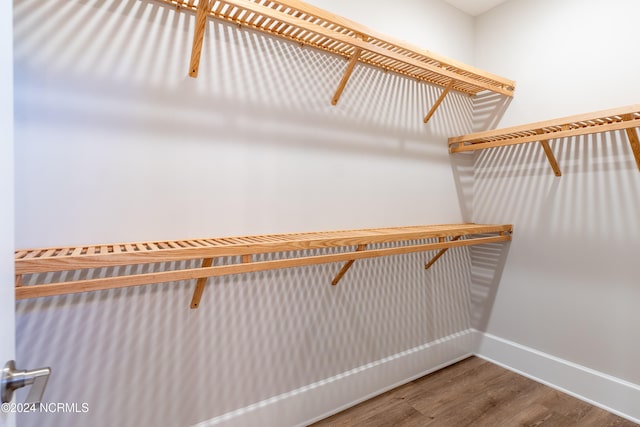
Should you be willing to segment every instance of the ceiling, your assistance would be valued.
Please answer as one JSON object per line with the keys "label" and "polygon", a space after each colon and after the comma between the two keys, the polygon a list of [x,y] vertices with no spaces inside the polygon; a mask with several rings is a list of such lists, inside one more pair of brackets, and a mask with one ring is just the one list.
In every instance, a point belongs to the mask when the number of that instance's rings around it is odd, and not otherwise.
{"label": "ceiling", "polygon": [[509,0],[445,0],[446,2],[468,14],[473,16],[477,16],[482,14],[491,9]]}

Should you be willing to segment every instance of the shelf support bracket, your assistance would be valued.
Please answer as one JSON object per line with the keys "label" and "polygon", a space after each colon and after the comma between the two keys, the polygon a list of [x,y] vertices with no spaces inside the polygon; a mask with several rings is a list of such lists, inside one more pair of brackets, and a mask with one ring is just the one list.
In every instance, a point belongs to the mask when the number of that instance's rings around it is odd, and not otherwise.
{"label": "shelf support bracket", "polygon": [[637,132],[635,128],[626,128],[626,132],[629,139],[634,156],[639,170],[640,170],[640,141]]}
{"label": "shelf support bracket", "polygon": [[[629,139],[630,145],[635,158],[635,160],[639,170],[640,170],[640,142],[636,128],[627,128],[625,130]],[[632,120],[632,115],[627,115],[624,119]]]}
{"label": "shelf support bracket", "polygon": [[[190,307],[194,309],[198,308],[208,277],[202,277],[197,280],[196,287],[194,293],[192,297],[192,301]],[[207,258],[202,261],[201,268],[207,268],[212,266],[213,262],[213,258]],[[253,255],[249,254],[244,254],[246,255],[242,255],[242,263],[251,263],[253,260]]]}
{"label": "shelf support bracket", "polygon": [[362,50],[361,48],[356,48],[348,64],[344,74],[332,99],[331,104],[335,106],[338,102],[345,87],[361,54]]}
{"label": "shelf support bracket", "polygon": [[427,114],[422,121],[426,124],[431,118],[434,114],[437,109],[444,100],[446,96],[453,87],[455,83],[455,79],[452,79],[447,85],[444,89],[440,96]]}
{"label": "shelf support bracket", "polygon": [[[553,170],[555,175],[558,177],[562,176],[562,174],[557,161],[551,149],[549,143],[549,139],[545,140],[540,140],[540,144],[541,144],[548,160]],[[538,134],[543,134],[543,131],[538,129],[536,132]]]}
{"label": "shelf support bracket", "polygon": [[549,162],[553,170],[555,175],[559,177],[563,175],[562,174],[556,159],[550,147],[548,139],[540,141]]}
{"label": "shelf support bracket", "polygon": [[197,78],[200,63],[200,59],[206,27],[207,16],[211,9],[210,0],[199,0],[196,13],[196,20],[192,45],[191,57],[190,62],[189,75],[193,78]]}
{"label": "shelf support bracket", "polygon": [[[342,268],[337,274],[332,281],[332,285],[334,286],[338,284],[338,283],[344,275],[351,267],[355,261],[356,260],[350,260],[346,262]],[[367,245],[365,244],[361,244],[357,246],[356,251],[363,251],[365,250]]]}
{"label": "shelf support bracket", "polygon": [[[425,270],[429,269],[439,258],[447,252],[449,248],[444,248],[439,251],[432,259],[425,264]],[[462,237],[460,236],[455,236],[449,241],[454,241],[458,240]],[[444,238],[440,238],[439,240],[440,242],[444,242]]]}
{"label": "shelf support bracket", "polygon": [[[204,290],[204,286],[205,286],[208,279],[207,277],[203,277],[197,279],[196,287],[195,287],[190,306],[191,309],[198,309],[202,295]],[[207,268],[212,266],[213,262],[213,258],[206,258],[202,260],[201,268]]]}

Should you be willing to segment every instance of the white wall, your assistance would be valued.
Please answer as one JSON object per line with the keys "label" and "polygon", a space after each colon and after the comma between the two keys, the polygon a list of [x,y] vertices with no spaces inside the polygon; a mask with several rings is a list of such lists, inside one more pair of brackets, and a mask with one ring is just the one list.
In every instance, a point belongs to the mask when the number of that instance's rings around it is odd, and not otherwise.
{"label": "white wall", "polygon": [[[16,123],[16,245],[20,247],[383,226],[459,222],[462,218],[446,146],[446,136],[469,131],[471,124],[451,117],[468,117],[472,104],[467,96],[450,96],[427,127],[420,120],[442,90],[365,67],[358,66],[337,108],[329,102],[346,64],[345,60],[214,21],[209,22],[199,79],[186,77],[194,17],[148,0],[108,0],[104,2],[15,0]],[[51,365],[54,372],[46,396],[49,401],[89,403],[89,414],[23,415],[21,426],[82,425],[102,426],[185,425],[207,420],[278,395],[286,407],[266,423],[278,425],[304,421],[367,395],[469,353],[471,345],[428,346],[436,340],[464,332],[469,328],[468,268],[468,256],[460,249],[426,273],[423,268],[424,254],[358,262],[336,289],[328,284],[338,265],[236,276],[217,280],[206,290],[200,309],[188,310],[193,283],[180,283],[19,302],[17,307],[18,357],[28,366]],[[361,0],[342,7],[346,15],[429,48],[436,45],[442,54],[470,61],[474,47],[470,35],[474,25],[469,17],[446,5],[408,1],[394,2],[394,13],[405,20],[388,20],[388,7]],[[337,390],[325,401],[311,400],[304,388],[346,372],[359,372],[358,387]],[[290,391],[307,401],[287,406]],[[401,369],[391,372],[387,362],[396,360]],[[330,8],[340,3],[320,0],[316,4]],[[422,360],[404,363],[418,353]]]}
{"label": "white wall", "polygon": [[[110,241],[376,226],[460,220],[457,202],[451,195],[452,182],[446,153],[441,150],[445,123],[441,120],[426,128],[419,122],[439,90],[359,66],[337,108],[327,104],[346,64],[343,60],[213,24],[206,42],[220,41],[203,55],[200,80],[184,77],[184,57],[189,55],[191,14],[178,14],[156,3],[143,1],[107,2],[105,8],[81,7],[74,3],[40,5],[24,0],[16,3],[18,25],[16,55],[21,69],[18,78],[18,123],[40,123],[36,126],[19,126],[18,175],[18,205],[17,232],[20,245],[55,245],[97,241]],[[404,34],[414,42],[428,45],[438,32],[428,33],[409,2],[404,8],[408,23],[396,27],[419,29]],[[470,52],[472,44],[467,38],[450,37],[448,43],[450,52]],[[447,5],[454,15],[444,17],[458,28],[471,28],[471,19]],[[54,15],[35,32],[32,16]],[[368,22],[373,25],[384,20],[370,5],[359,9],[373,12]],[[131,108],[122,107],[122,98],[137,101]],[[424,143],[432,131],[438,138]],[[64,209],[48,209],[64,201]],[[132,13],[141,15],[139,21],[129,17]],[[274,78],[260,79],[265,72]],[[423,167],[427,158],[433,166]]]}
{"label": "white wall", "polygon": [[[640,384],[640,342],[637,337],[640,312],[637,308],[640,294],[637,265],[640,246],[640,175],[624,132],[608,135],[576,138],[551,144],[564,176],[555,178],[540,146],[533,144],[486,151],[477,157],[473,209],[475,221],[513,222],[515,234],[494,304],[477,305],[475,318],[484,319],[476,326],[498,337],[635,384]],[[640,2],[619,0],[604,3],[594,0],[518,0],[508,2],[477,19],[477,65],[517,80],[516,94],[500,125],[511,125],[638,103],[640,99],[640,86],[637,80],[640,58],[635,52],[631,41],[637,38],[637,19],[640,14]],[[638,401],[626,401],[620,396],[608,396],[609,401],[600,403],[640,419]],[[575,392],[587,397],[589,392],[574,384]],[[521,366],[521,370],[535,372],[535,366]]]}
{"label": "white wall", "polygon": [[[7,360],[15,359],[14,308],[14,269],[13,264],[14,234],[13,225],[14,221],[13,156],[13,63],[12,2],[1,2],[0,7],[0,95],[0,151],[0,365],[4,366]],[[7,427],[15,425],[15,416],[11,414],[0,411],[0,426]]]}
{"label": "white wall", "polygon": [[[403,40],[425,49],[471,65],[474,60],[475,46],[473,42],[474,32],[474,18],[464,13],[441,0],[402,0],[395,2],[391,8],[370,2],[365,4],[359,1],[325,0],[313,0],[308,2],[355,21],[383,34],[389,35],[395,39]],[[455,25],[455,31],[451,28]]]}

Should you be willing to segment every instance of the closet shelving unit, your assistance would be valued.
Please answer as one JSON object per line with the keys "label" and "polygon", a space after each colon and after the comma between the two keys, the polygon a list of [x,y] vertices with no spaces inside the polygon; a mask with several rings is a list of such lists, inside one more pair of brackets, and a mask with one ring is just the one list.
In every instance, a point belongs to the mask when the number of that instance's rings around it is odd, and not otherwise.
{"label": "closet shelving unit", "polygon": [[481,132],[450,138],[448,141],[451,153],[463,152],[526,143],[539,142],[542,146],[556,176],[561,176],[561,171],[549,143],[551,139],[560,140],[564,138],[620,130],[625,130],[639,170],[640,170],[640,142],[636,128],[640,127],[640,104],[577,115],[528,124]]}
{"label": "closet shelving unit", "polygon": [[[453,224],[320,232],[215,238],[24,249],[15,251],[16,299],[24,299],[128,287],[184,280],[196,280],[191,307],[197,308],[209,277],[329,263],[345,262],[331,282],[336,285],[356,260],[416,252],[439,251],[424,265],[427,270],[450,248],[507,241],[511,240],[512,225]],[[487,91],[511,97],[514,91],[514,82],[381,34],[364,26],[298,0],[155,0],[171,7],[195,13],[195,23],[189,72],[190,77],[197,77],[208,17],[210,17],[262,32],[344,57],[349,61],[332,99],[332,104],[336,105],[354,69],[358,62],[444,88],[440,96],[424,117],[426,124],[451,90],[473,95]],[[45,274],[46,283],[25,285],[24,275]],[[140,265],[152,265],[147,269],[139,269]],[[100,270],[94,275],[90,270]]]}
{"label": "closet shelving unit", "polygon": [[[16,284],[16,299],[22,299],[128,287],[182,280],[197,280],[191,306],[197,309],[208,277],[339,262],[346,262],[331,282],[335,286],[356,260],[417,252],[440,251],[424,267],[429,268],[446,250],[457,247],[511,241],[512,225],[453,224],[301,233],[264,235],[170,241],[143,242],[17,250],[15,254]],[[69,276],[76,277],[80,270],[106,268],[108,277],[65,280],[66,274],[53,275],[52,283],[23,286],[23,274],[69,272]],[[162,271],[126,274],[127,267],[160,262]],[[200,267],[180,269],[177,261],[198,260]]]}
{"label": "closet shelving unit", "polygon": [[190,76],[197,78],[207,21],[207,17],[211,17],[260,31],[342,56],[349,61],[343,77],[339,83],[331,102],[336,105],[357,63],[363,63],[445,88],[440,96],[424,117],[425,123],[431,118],[448,93],[452,90],[472,95],[485,91],[489,91],[512,97],[516,85],[513,81],[481,70],[381,34],[362,25],[300,1],[296,0],[156,0],[182,10],[189,10],[196,13],[196,19],[189,72]]}

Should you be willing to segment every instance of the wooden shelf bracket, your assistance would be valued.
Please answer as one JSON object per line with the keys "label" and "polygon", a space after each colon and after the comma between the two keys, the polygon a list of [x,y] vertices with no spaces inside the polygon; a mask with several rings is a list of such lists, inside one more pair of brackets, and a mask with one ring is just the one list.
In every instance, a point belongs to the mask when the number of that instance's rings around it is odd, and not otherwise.
{"label": "wooden shelf bracket", "polygon": [[[556,176],[559,177],[562,175],[557,161],[547,139],[542,139],[540,143],[551,166]],[[543,134],[542,130],[539,129],[535,131],[539,134]]]}
{"label": "wooden shelf bracket", "polygon": [[456,81],[452,79],[449,83],[444,89],[443,91],[430,110],[424,118],[423,121],[426,124],[431,118],[434,114],[437,109],[444,100],[446,96],[453,87],[455,82]]}
{"label": "wooden shelf bracket", "polygon": [[[632,128],[625,129],[637,166],[640,172],[640,141],[636,129]],[[632,120],[634,116],[628,115],[624,116],[628,120]]]}
{"label": "wooden shelf bracket", "polygon": [[550,149],[549,141],[547,140],[541,140],[540,142],[542,146],[548,160],[553,170],[555,175],[559,177],[563,175],[562,174],[556,159],[551,148]]}
{"label": "wooden shelf bracket", "polygon": [[211,11],[212,6],[211,5],[210,0],[199,0],[196,11],[196,20],[192,45],[191,57],[190,61],[189,76],[196,78],[198,75],[200,60],[203,44],[204,37],[206,30],[206,25],[207,17]]}
{"label": "wooden shelf bracket", "polygon": [[335,106],[338,102],[345,87],[361,54],[362,50],[360,48],[356,48],[348,64],[344,74],[340,82],[332,99],[331,104]]}
{"label": "wooden shelf bracket", "polygon": [[[331,283],[335,287],[338,283],[355,262],[355,260],[348,260],[334,278]],[[364,251],[366,248],[366,244],[362,244],[357,246],[356,251]]]}
{"label": "wooden shelf bracket", "polygon": [[[425,270],[429,269],[435,262],[447,252],[449,248],[443,248],[429,261],[425,264]],[[461,236],[455,236],[449,241],[454,241],[459,240]],[[442,243],[443,241],[444,243],[444,238],[440,238]]]}
{"label": "wooden shelf bracket", "polygon": [[[208,277],[202,277],[197,279],[196,287],[195,287],[190,306],[191,309],[195,309],[199,307],[201,298],[204,291],[204,288],[207,282]],[[201,267],[204,268],[211,267],[213,262],[213,258],[208,258],[203,260]],[[251,263],[254,256],[247,254],[242,256],[242,263]]]}
{"label": "wooden shelf bracket", "polygon": [[[194,309],[198,308],[206,283],[208,279],[207,277],[202,277],[197,279],[197,281],[192,298],[191,305],[190,303],[190,308]],[[206,268],[211,267],[213,263],[213,258],[206,258],[202,260],[201,268]]]}

